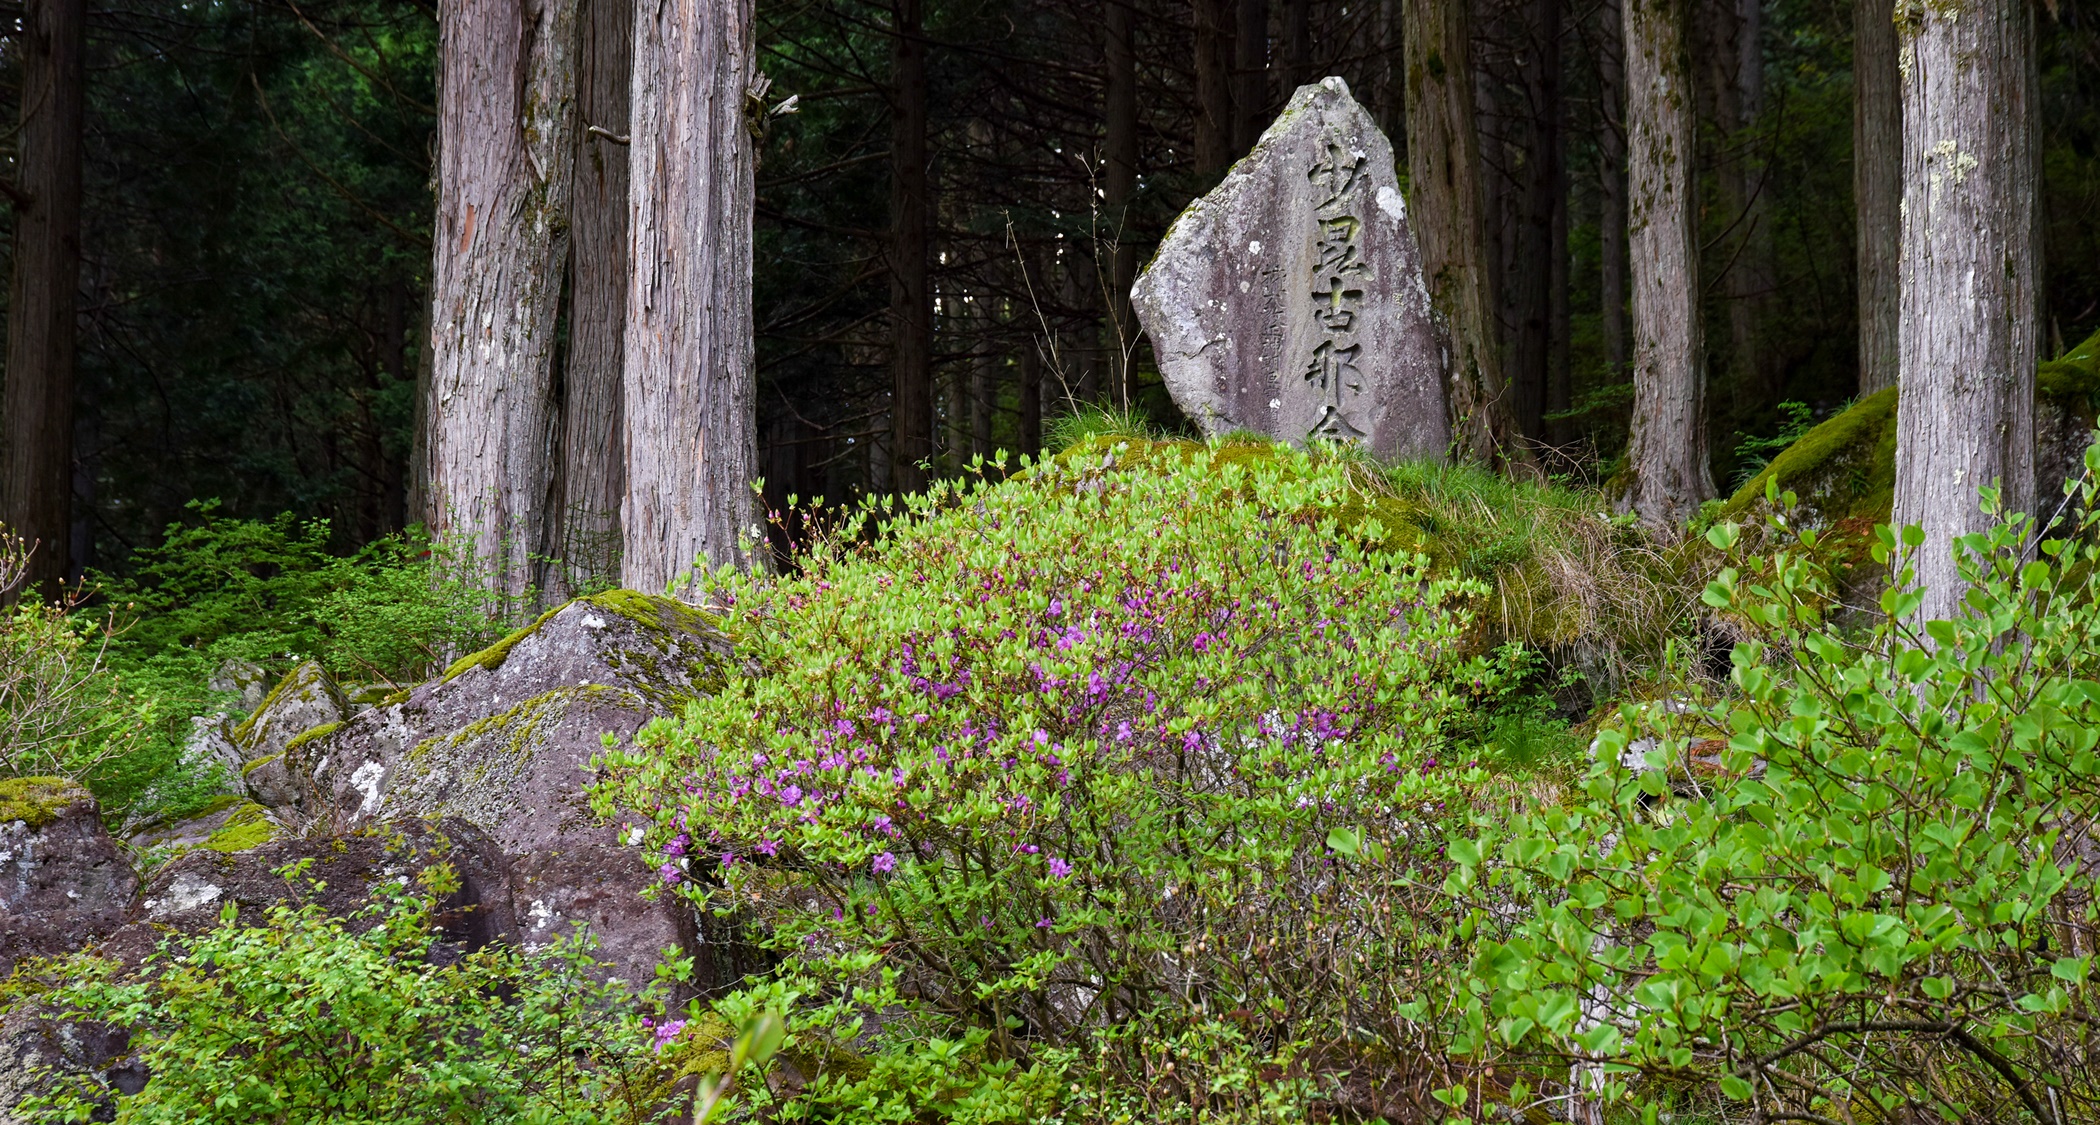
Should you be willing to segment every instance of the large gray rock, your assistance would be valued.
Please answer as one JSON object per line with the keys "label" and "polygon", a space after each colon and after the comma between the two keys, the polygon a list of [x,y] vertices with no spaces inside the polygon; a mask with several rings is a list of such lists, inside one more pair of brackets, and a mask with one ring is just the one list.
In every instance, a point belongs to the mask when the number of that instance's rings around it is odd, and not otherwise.
{"label": "large gray rock", "polygon": [[57,777],[0,780],[0,979],[5,979],[22,958],[69,953],[112,931],[123,919],[139,880],[103,826],[95,799],[81,787]]}
{"label": "large gray rock", "polygon": [[[458,887],[438,903],[443,940],[456,951],[471,951],[496,940],[519,940],[507,860],[482,831],[458,819],[408,819],[335,836],[279,839],[242,851],[195,850],[156,869],[131,903],[124,923],[99,944],[99,951],[135,967],[165,938],[199,933],[219,925],[223,908],[233,906],[241,925],[262,925],[270,907],[282,903],[311,903],[336,918],[354,919],[372,903],[374,889],[383,883],[415,885],[424,871],[440,863],[450,865]],[[305,860],[304,873],[292,881],[277,872]]]}
{"label": "large gray rock", "polygon": [[[431,958],[441,964],[496,940],[519,941],[503,857],[485,835],[461,821],[410,821],[339,837],[278,840],[241,853],[195,850],[157,868],[129,904],[128,920],[95,943],[94,953],[114,961],[120,978],[137,979],[148,958],[165,943],[179,953],[189,938],[221,925],[223,909],[232,905],[240,925],[264,925],[272,905],[308,903],[360,930],[375,923],[374,892],[383,885],[416,884],[422,873],[440,863],[450,865],[457,888],[439,902]],[[139,1093],[150,1074],[130,1052],[126,1030],[73,1018],[43,1002],[33,984],[0,1011],[0,1125],[17,1125],[21,1099],[50,1091],[55,1078],[104,1092],[106,1109],[94,1120],[112,1120],[116,1095]],[[302,876],[291,881],[277,872],[305,860]]]}
{"label": "large gray rock", "polygon": [[232,739],[242,758],[241,778],[250,794],[260,803],[274,809],[296,802],[300,790],[286,767],[285,752],[303,738],[311,738],[316,730],[331,729],[343,720],[349,707],[336,683],[316,661],[307,661],[288,673],[251,717],[232,731]]}
{"label": "large gray rock", "polygon": [[1449,442],[1442,338],[1434,318],[1388,141],[1338,77],[1298,89],[1284,112],[1218,187],[1183,212],[1133,289],[1133,303],[1153,346],[1164,381],[1178,406],[1210,435],[1242,428],[1297,443],[1316,438],[1357,442],[1379,457],[1443,457]]}
{"label": "large gray rock", "polygon": [[66,1018],[51,1011],[39,998],[25,997],[0,1010],[0,1125],[28,1125],[18,1105],[27,1096],[50,1094],[58,1077],[80,1088],[100,1088],[104,1094],[91,1121],[114,1121],[116,1096],[141,1092],[149,1076],[145,1066],[128,1056],[130,1035],[123,1029]]}
{"label": "large gray rock", "polygon": [[499,643],[454,665],[445,675],[292,745],[283,762],[300,790],[295,812],[314,828],[337,833],[404,819],[455,817],[482,829],[511,861],[524,939],[535,943],[584,921],[598,937],[613,974],[638,984],[652,979],[656,956],[666,945],[694,952],[698,932],[690,911],[672,894],[645,901],[640,894],[657,878],[615,825],[602,823],[589,809],[584,789],[606,734],[626,739],[654,716],[675,713],[685,700],[718,687],[731,669],[730,645],[707,616],[674,600],[618,591],[573,601]]}

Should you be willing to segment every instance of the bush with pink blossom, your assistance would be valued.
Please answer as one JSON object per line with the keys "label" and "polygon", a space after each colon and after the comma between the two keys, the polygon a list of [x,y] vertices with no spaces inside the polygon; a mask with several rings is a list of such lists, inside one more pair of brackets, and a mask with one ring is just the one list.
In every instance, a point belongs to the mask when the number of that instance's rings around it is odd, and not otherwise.
{"label": "bush with pink blossom", "polygon": [[[814,542],[790,575],[715,574],[706,587],[752,672],[603,756],[599,803],[648,815],[666,890],[738,919],[781,958],[764,988],[792,1010],[793,1040],[812,1058],[847,1044],[962,1044],[984,1077],[982,1120],[1027,1117],[1029,1098],[1054,1088],[1059,1060],[1133,1022],[1273,1007],[1280,983],[1238,950],[1258,947],[1346,876],[1334,844],[1375,826],[1380,840],[1416,839],[1434,855],[1444,802],[1466,783],[1453,739],[1474,701],[1497,690],[1505,665],[1476,651],[1467,601],[1486,592],[1473,580],[1431,576],[1421,557],[1387,552],[1362,492],[1376,484],[1364,467],[1329,452],[1195,450],[1171,470],[1121,465],[1115,445],[1104,442],[994,478],[944,484],[890,512],[867,507]],[[865,1068],[817,1066],[799,1104],[868,1107]]]}

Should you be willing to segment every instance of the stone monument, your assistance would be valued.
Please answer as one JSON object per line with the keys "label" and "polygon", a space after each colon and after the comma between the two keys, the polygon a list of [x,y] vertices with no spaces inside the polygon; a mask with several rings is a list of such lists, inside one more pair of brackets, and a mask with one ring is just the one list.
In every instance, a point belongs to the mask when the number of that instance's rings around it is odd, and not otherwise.
{"label": "stone monument", "polygon": [[1389,142],[1338,76],[1298,89],[1281,115],[1216,188],[1180,215],[1133,288],[1133,302],[1174,402],[1210,435],[1243,428],[1298,444],[1319,438],[1360,444],[1380,458],[1444,458],[1449,442],[1442,337],[1435,323]]}

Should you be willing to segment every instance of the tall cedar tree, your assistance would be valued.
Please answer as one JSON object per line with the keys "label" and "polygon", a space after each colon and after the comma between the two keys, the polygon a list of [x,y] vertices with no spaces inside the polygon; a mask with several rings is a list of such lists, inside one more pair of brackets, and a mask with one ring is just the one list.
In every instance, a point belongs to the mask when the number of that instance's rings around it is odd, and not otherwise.
{"label": "tall cedar tree", "polygon": [[471,546],[484,581],[494,593],[521,596],[537,579],[534,556],[548,554],[553,477],[554,379],[559,308],[567,249],[574,152],[577,26],[577,0],[546,0],[536,5],[508,5],[469,0],[442,0],[440,7],[440,73],[438,197],[432,278],[432,366],[428,402],[429,526],[439,538]]}
{"label": "tall cedar tree", "polygon": [[[560,420],[560,500],[554,513],[564,570],[547,576],[550,582],[594,583],[618,579],[619,517],[625,489],[623,380],[626,299],[630,278],[628,145],[635,9],[634,0],[581,0],[578,104],[569,263],[568,350],[562,368]],[[549,593],[558,597],[568,591],[551,587]]]}
{"label": "tall cedar tree", "polygon": [[1902,95],[1893,0],[1855,0],[1853,54],[1854,102],[1853,192],[1856,211],[1858,318],[1859,395],[1863,397],[1897,385],[1903,148]]}
{"label": "tall cedar tree", "polygon": [[1429,292],[1450,333],[1450,401],[1459,456],[1487,465],[1523,456],[1497,345],[1472,84],[1469,0],[1402,0],[1403,39],[1406,55],[1407,154],[1414,216]]}
{"label": "tall cedar tree", "polygon": [[759,119],[751,0],[667,0],[638,10],[633,61],[630,225],[633,249],[625,342],[626,481],[621,578],[626,587],[651,592],[683,586],[696,566],[754,565],[759,561],[758,510],[752,487],[757,468],[753,366],[753,252],[754,130]]}
{"label": "tall cedar tree", "polygon": [[4,483],[0,483],[0,523],[34,545],[26,584],[45,598],[55,597],[69,575],[72,522],[76,301],[79,286],[86,11],[85,0],[29,0],[22,12],[21,55],[22,90],[17,183],[9,194],[16,209],[4,392]]}
{"label": "tall cedar tree", "polygon": [[1626,0],[1623,17],[1628,98],[1630,231],[1633,284],[1633,368],[1635,392],[1623,503],[1645,523],[1658,528],[1679,525],[1715,494],[1706,436],[1706,360],[1699,299],[1701,292],[1693,176],[1695,107],[1686,48],[1686,0]]}
{"label": "tall cedar tree", "polygon": [[928,131],[929,125],[927,46],[924,24],[924,0],[895,0],[892,10],[891,43],[891,192],[890,305],[892,383],[892,486],[900,492],[917,492],[927,484],[926,465],[934,454],[932,401],[934,310],[930,279]]}
{"label": "tall cedar tree", "polygon": [[2034,511],[2034,402],[2040,251],[2036,153],[2037,88],[2030,0],[1947,0],[1931,5],[1906,5],[1900,31],[1908,64],[1903,76],[1903,161],[1900,369],[1894,512],[1896,525],[1920,524],[1925,534],[1914,563],[1925,597],[1918,616],[1924,621],[1958,614],[1963,590],[1953,558],[1954,540],[1989,525],[1978,504],[1978,488],[1996,485],[2008,511]]}

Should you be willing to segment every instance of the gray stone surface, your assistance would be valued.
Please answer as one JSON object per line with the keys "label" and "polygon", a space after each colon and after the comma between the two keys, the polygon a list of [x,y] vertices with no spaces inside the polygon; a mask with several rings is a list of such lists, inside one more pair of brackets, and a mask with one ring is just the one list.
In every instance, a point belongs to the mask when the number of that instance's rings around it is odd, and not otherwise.
{"label": "gray stone surface", "polygon": [[207,681],[207,687],[211,692],[232,694],[238,697],[238,707],[245,712],[252,712],[259,707],[268,694],[269,685],[266,670],[252,662],[228,658]]}
{"label": "gray stone surface", "polygon": [[[375,886],[407,879],[412,886],[422,871],[440,862],[450,864],[459,887],[439,903],[438,922],[446,942],[466,952],[496,940],[517,940],[506,859],[482,831],[458,819],[410,819],[335,836],[275,840],[243,852],[192,851],[154,870],[131,904],[124,924],[100,944],[101,951],[136,966],[166,937],[199,933],[218,925],[223,908],[232,904],[242,925],[263,925],[270,907],[287,902],[312,903],[334,918],[355,919],[372,901]],[[291,882],[277,872],[302,860],[310,862],[302,878]]]}
{"label": "gray stone surface", "polygon": [[63,780],[31,778],[0,783],[0,873],[0,980],[8,976],[21,958],[69,953],[111,931],[121,922],[139,882],[122,853],[103,826],[95,799],[84,789]]}
{"label": "gray stone surface", "polygon": [[59,1017],[39,998],[23,998],[0,1012],[0,1125],[28,1125],[29,1119],[19,1111],[19,1102],[32,1095],[50,1094],[54,1087],[53,1077],[62,1077],[86,1087],[100,1087],[106,1094],[91,1121],[115,1121],[115,1098],[120,1094],[135,1094],[143,1090],[149,1076],[144,1065],[128,1057],[129,1035],[124,1029]]}
{"label": "gray stone surface", "polygon": [[524,941],[540,942],[582,920],[597,935],[611,974],[639,984],[652,979],[657,952],[669,945],[697,954],[696,922],[676,895],[643,900],[640,893],[658,878],[618,830],[592,814],[583,790],[606,733],[626,739],[653,716],[675,713],[683,701],[718,686],[731,669],[730,644],[706,616],[673,600],[617,591],[571,602],[499,644],[457,663],[443,676],[351,718],[324,734],[295,742],[283,762],[301,790],[295,813],[319,831],[343,832],[412,819],[452,816],[478,827],[510,859]]}
{"label": "gray stone surface", "polygon": [[285,751],[314,729],[341,722],[347,713],[347,703],[335,682],[317,662],[307,661],[289,672],[252,716],[233,731],[232,739],[242,758],[241,779],[255,800],[274,809],[290,804],[298,798],[298,787],[285,766]]}
{"label": "gray stone surface", "polygon": [[1388,141],[1339,77],[1299,88],[1280,117],[1218,187],[1183,212],[1134,287],[1133,301],[1173,400],[1210,435],[1243,428],[1301,444],[1314,437],[1357,442],[1379,457],[1444,457],[1449,443],[1442,336],[1436,326]]}

